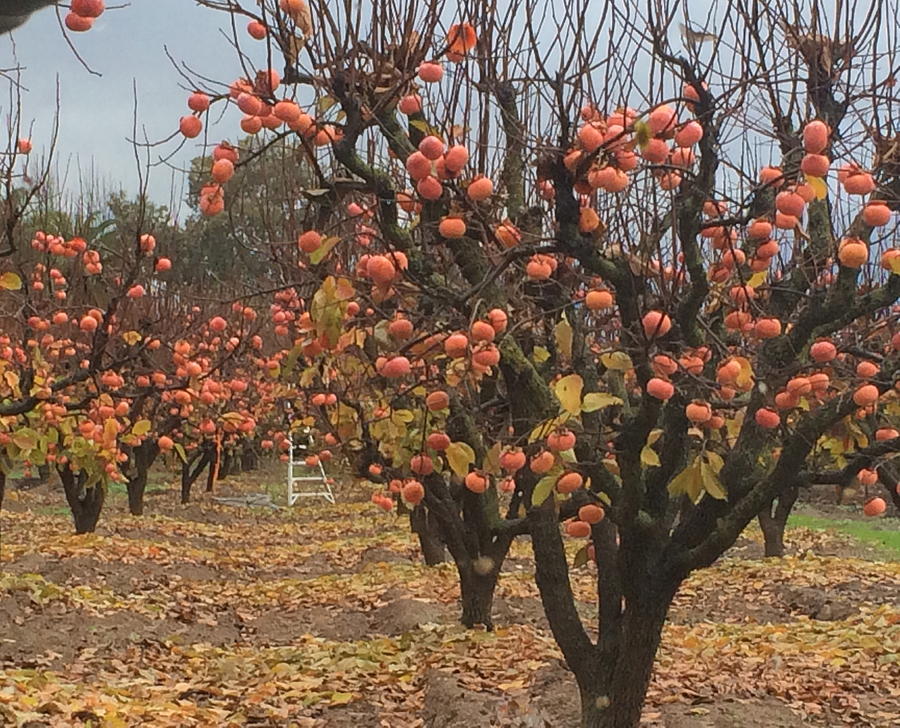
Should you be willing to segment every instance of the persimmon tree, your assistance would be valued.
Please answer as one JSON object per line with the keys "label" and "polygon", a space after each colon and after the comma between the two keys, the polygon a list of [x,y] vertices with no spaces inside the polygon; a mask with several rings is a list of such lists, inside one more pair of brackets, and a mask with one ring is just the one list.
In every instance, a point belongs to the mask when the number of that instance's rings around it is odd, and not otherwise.
{"label": "persimmon tree", "polygon": [[[897,449],[900,256],[893,243],[900,188],[893,37],[885,27],[894,8],[883,2],[828,11],[818,3],[721,3],[701,28],[683,19],[676,3],[528,2],[450,4],[374,2],[365,10],[301,0],[253,3],[206,0],[200,4],[228,12],[245,74],[180,122],[183,134],[197,137],[210,104],[240,108],[242,130],[266,139],[295,135],[303,142],[320,196],[297,231],[299,313],[279,323],[294,340],[281,373],[308,389],[320,429],[349,452],[365,452],[409,505],[423,505],[436,518],[459,571],[465,624],[489,623],[493,587],[512,538],[527,532],[533,544],[537,583],[550,626],[581,691],[583,726],[637,726],[669,605],[685,577],[717,559],[773,500],[828,471],[881,473]],[[573,566],[596,562],[598,639],[592,641],[575,607],[564,535],[581,542]],[[210,215],[226,209],[229,181],[214,171],[200,202]]]}

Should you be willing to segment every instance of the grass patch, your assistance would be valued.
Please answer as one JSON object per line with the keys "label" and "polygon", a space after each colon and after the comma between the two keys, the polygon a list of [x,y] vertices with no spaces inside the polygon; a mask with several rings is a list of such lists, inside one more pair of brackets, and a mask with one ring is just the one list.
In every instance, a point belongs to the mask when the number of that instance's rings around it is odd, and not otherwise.
{"label": "grass patch", "polygon": [[900,556],[900,530],[890,528],[880,520],[873,521],[872,525],[857,520],[824,518],[802,514],[791,514],[788,523],[788,527],[802,527],[827,530],[833,530],[845,533],[861,541],[875,544],[891,552],[894,557]]}

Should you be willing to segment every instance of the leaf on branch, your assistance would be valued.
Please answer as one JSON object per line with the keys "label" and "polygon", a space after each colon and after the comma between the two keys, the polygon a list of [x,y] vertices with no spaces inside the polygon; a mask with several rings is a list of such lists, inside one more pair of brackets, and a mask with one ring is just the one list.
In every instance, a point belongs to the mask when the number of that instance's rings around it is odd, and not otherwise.
{"label": "leaf on branch", "polygon": [[0,275],[0,290],[20,290],[22,287],[22,279],[15,273],[11,272],[7,272]]}
{"label": "leaf on branch", "polygon": [[557,348],[564,357],[568,359],[572,359],[573,330],[567,319],[563,318],[554,328],[554,335]]}
{"label": "leaf on branch", "polygon": [[661,462],[659,456],[650,446],[643,446],[641,453],[641,463],[647,467],[661,467]]}
{"label": "leaf on branch", "polygon": [[173,449],[174,449],[176,453],[184,464],[188,463],[188,459],[184,447],[179,443],[174,443]]}
{"label": "leaf on branch", "polygon": [[550,357],[550,353],[545,347],[539,346],[535,346],[532,352],[531,357],[534,362],[538,364],[546,362]]}
{"label": "leaf on branch", "polygon": [[611,394],[602,392],[592,392],[584,396],[581,407],[581,412],[592,412],[612,406],[620,406],[624,404],[623,400]]}
{"label": "leaf on branch", "polygon": [[324,95],[319,98],[316,103],[316,107],[319,114],[323,114],[335,105],[338,101],[335,98],[329,95]]}
{"label": "leaf on branch", "polygon": [[[719,500],[725,500],[727,496],[724,488],[718,477],[717,472],[711,464],[707,461],[707,457],[699,456],[700,466],[700,474],[704,491],[712,497]],[[714,455],[716,453],[706,453],[705,456]],[[721,462],[721,457],[716,456]]]}
{"label": "leaf on branch", "polygon": [[589,544],[584,544],[575,555],[573,561],[573,570],[584,566],[589,562],[588,551]]}
{"label": "leaf on branch", "polygon": [[768,271],[759,271],[752,276],[747,282],[747,286],[753,288],[757,288],[763,284],[768,276]]}
{"label": "leaf on branch", "polygon": [[134,345],[141,341],[143,337],[139,332],[135,331],[129,331],[122,334],[122,339],[130,346]]}
{"label": "leaf on branch", "polygon": [[502,448],[501,443],[497,442],[490,448],[485,457],[482,467],[484,471],[493,475],[499,475],[501,472],[500,462],[499,460]]}
{"label": "leaf on branch", "polygon": [[581,395],[583,388],[583,380],[581,376],[577,374],[570,374],[560,379],[555,385],[554,391],[563,409],[574,415],[581,413]]}
{"label": "leaf on branch", "polygon": [[828,191],[826,183],[822,178],[810,175],[806,175],[806,181],[814,191],[817,200],[823,200],[827,197]]}
{"label": "leaf on branch", "polygon": [[627,353],[618,351],[601,354],[600,361],[603,366],[610,370],[623,372],[631,370],[634,366],[630,357]]}
{"label": "leaf on branch", "polygon": [[310,262],[314,265],[319,264],[330,252],[334,248],[336,244],[340,242],[340,237],[332,236],[325,239],[319,247],[309,255]]}
{"label": "leaf on branch", "polygon": [[445,452],[446,457],[451,469],[458,477],[463,478],[468,474],[470,465],[474,464],[476,459],[474,451],[468,444],[461,442],[452,442]]}
{"label": "leaf on branch", "polygon": [[140,419],[134,423],[131,429],[133,434],[140,437],[147,435],[150,431],[152,426],[150,421],[146,419]]}
{"label": "leaf on branch", "polygon": [[557,466],[552,469],[542,478],[538,482],[535,486],[531,498],[532,507],[537,507],[544,503],[547,499],[554,491],[555,485],[560,475],[561,469]]}
{"label": "leaf on branch", "polygon": [[702,457],[698,455],[693,462],[671,480],[668,486],[668,490],[671,496],[676,497],[683,495],[687,495],[693,503],[697,502],[704,491],[702,476],[700,470]]}

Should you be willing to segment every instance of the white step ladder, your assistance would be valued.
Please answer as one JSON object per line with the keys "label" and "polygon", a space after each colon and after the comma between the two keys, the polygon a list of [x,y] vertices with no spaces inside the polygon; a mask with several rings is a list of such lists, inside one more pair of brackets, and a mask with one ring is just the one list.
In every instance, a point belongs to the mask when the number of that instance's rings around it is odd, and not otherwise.
{"label": "white step ladder", "polygon": [[[287,488],[288,506],[292,506],[302,497],[324,497],[329,503],[335,504],[335,497],[321,460],[314,466],[306,465],[305,458],[309,453],[309,448],[313,444],[310,430],[306,428],[306,432],[295,433],[289,433],[288,440],[290,445],[288,465]],[[300,441],[295,444],[295,437]]]}

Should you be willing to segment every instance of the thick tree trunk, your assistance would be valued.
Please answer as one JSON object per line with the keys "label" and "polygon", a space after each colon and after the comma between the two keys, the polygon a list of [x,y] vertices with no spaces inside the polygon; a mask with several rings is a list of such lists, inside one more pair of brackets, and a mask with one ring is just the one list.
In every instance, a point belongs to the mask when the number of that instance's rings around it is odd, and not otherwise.
{"label": "thick tree trunk", "polygon": [[460,620],[463,625],[469,628],[479,625],[483,625],[489,630],[493,630],[492,611],[494,594],[497,583],[499,569],[493,569],[484,574],[478,573],[471,564],[465,571],[460,570],[460,580],[462,611]]}
{"label": "thick tree trunk", "polygon": [[134,449],[133,454],[134,473],[128,480],[126,487],[128,496],[129,510],[132,515],[139,516],[143,515],[144,496],[148,478],[149,470],[160,451],[155,440],[148,439]]}
{"label": "thick tree trunk", "polygon": [[409,516],[411,530],[417,535],[426,565],[431,566],[446,562],[446,557],[445,545],[440,532],[437,519],[431,515],[426,507],[420,504],[411,510]]}
{"label": "thick tree trunk", "polygon": [[784,539],[784,534],[788,518],[798,496],[798,487],[788,487],[783,490],[779,496],[758,513],[758,521],[764,536],[765,557],[783,557],[785,552]]}
{"label": "thick tree trunk", "polygon": [[129,512],[135,516],[139,516],[143,515],[144,497],[147,481],[147,473],[145,469],[144,471],[138,471],[136,475],[127,481],[126,486],[128,498]]}
{"label": "thick tree trunk", "polygon": [[73,518],[77,534],[91,533],[95,530],[105,498],[105,486],[99,483],[89,488],[83,488],[84,478],[84,473],[76,474],[67,466],[58,471]]}
{"label": "thick tree trunk", "polygon": [[590,673],[609,676],[607,680],[599,679],[591,685],[590,674],[578,680],[581,694],[583,728],[636,728],[640,725],[641,714],[650,682],[655,658],[661,639],[661,634],[672,597],[665,593],[657,593],[652,596],[644,596],[643,601],[627,606],[623,619],[618,648],[614,655],[598,653],[597,663]]}

